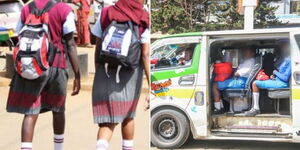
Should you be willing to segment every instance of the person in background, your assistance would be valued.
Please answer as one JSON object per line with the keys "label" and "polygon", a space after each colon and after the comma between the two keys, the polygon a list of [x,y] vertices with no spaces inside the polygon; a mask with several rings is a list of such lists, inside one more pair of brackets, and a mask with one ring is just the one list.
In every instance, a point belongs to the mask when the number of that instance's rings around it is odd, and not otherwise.
{"label": "person in background", "polygon": [[221,100],[220,91],[227,89],[241,88],[245,88],[245,84],[255,63],[255,59],[254,58],[255,54],[253,49],[248,47],[249,48],[245,48],[242,50],[243,56],[244,61],[240,64],[239,65],[235,73],[234,74],[233,78],[230,78],[222,82],[218,82],[214,83],[212,88],[213,88],[214,101],[214,105],[215,109],[214,110],[214,114],[220,114],[224,112],[224,110],[223,101]]}
{"label": "person in background", "polygon": [[253,105],[251,109],[245,113],[247,117],[248,116],[254,116],[258,114],[260,114],[259,99],[259,93],[260,89],[279,88],[285,88],[289,87],[289,82],[291,75],[291,65],[290,52],[290,48],[289,41],[287,40],[281,40],[280,43],[281,52],[281,56],[275,63],[275,68],[277,68],[273,71],[273,75],[271,75],[269,80],[257,80],[252,83],[253,96],[252,97]]}
{"label": "person in background", "polygon": [[[51,39],[53,44],[61,53],[56,54],[53,64],[49,69],[49,73],[46,77],[33,80],[28,80],[23,78],[17,74],[12,79],[6,108],[8,112],[16,112],[24,115],[21,132],[21,150],[31,150],[34,133],[34,128],[39,115],[39,114],[47,111],[51,111],[53,115],[54,145],[54,150],[62,150],[63,148],[65,123],[65,105],[67,89],[68,76],[67,67],[68,69],[66,56],[67,54],[71,63],[75,77],[72,95],[78,95],[80,88],[80,77],[79,64],[76,47],[76,44],[73,37],[73,34],[76,30],[74,15],[71,7],[62,2],[56,2],[52,8],[48,11],[49,15],[49,26]],[[16,32],[20,32],[23,27],[26,20],[30,14],[30,7],[26,4],[22,9],[21,16],[16,28]],[[38,9],[42,10],[50,0],[35,0],[34,3]],[[64,40],[66,44],[64,47],[62,40]],[[43,149],[49,149],[48,145]]]}
{"label": "person in background", "polygon": [[92,47],[90,43],[90,35],[89,24],[89,20],[90,6],[92,5],[93,1],[94,0],[73,0],[73,3],[77,6],[79,7],[77,11],[77,40],[76,42],[78,46],[88,47]]}
{"label": "person in background", "polygon": [[[149,56],[150,46],[149,47],[150,39],[149,27],[150,23],[149,13],[144,10],[143,7],[144,0],[120,0],[113,6],[103,8],[96,23],[91,31],[96,37],[95,62],[95,66],[96,72],[94,80],[92,96],[94,121],[99,127],[97,139],[97,150],[107,150],[111,138],[114,130],[117,124],[121,123],[123,143],[123,150],[133,150],[134,126],[134,120],[136,108],[140,95],[143,78],[143,71],[145,71],[146,78],[148,82],[148,86],[150,86],[149,72],[150,72]],[[109,68],[110,77],[107,76],[105,65],[100,62],[100,49],[102,46],[102,34],[111,23],[113,21],[122,22],[126,22],[130,21],[138,25],[139,31],[139,37],[141,41],[141,58],[140,63],[136,69],[122,69],[118,72],[117,68]],[[116,82],[116,75],[117,71],[122,81],[119,83]],[[149,102],[149,94],[146,99],[146,102]]]}

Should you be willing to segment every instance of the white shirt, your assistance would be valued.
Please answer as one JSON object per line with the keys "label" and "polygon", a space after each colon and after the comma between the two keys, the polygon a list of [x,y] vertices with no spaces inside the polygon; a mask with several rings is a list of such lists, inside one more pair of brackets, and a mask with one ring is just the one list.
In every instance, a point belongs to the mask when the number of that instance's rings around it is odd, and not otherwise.
{"label": "white shirt", "polygon": [[237,73],[242,77],[248,78],[250,74],[251,69],[253,68],[255,64],[255,59],[253,58],[249,58],[251,59],[247,59],[242,62],[238,67],[237,69]]}
{"label": "white shirt", "polygon": [[[75,18],[75,17],[73,12],[71,12],[67,15],[66,20],[63,25],[63,35],[65,35],[69,33],[74,32],[76,31]],[[23,27],[24,25],[21,20],[21,18],[19,18],[19,20],[15,29],[16,33],[19,33]]]}
{"label": "white shirt", "polygon": [[[101,22],[100,24],[101,17],[101,13],[100,11],[98,19],[93,27],[92,31],[91,29],[92,34],[99,38],[102,38],[102,34],[103,32],[101,28]],[[144,43],[150,43],[150,31],[148,28],[142,33],[141,38],[141,42]]]}

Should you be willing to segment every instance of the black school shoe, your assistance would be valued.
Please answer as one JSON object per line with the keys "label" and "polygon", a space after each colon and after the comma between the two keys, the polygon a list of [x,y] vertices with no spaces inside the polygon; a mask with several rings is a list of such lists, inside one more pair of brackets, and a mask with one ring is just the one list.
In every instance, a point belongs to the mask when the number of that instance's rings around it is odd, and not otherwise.
{"label": "black school shoe", "polygon": [[221,114],[225,113],[225,112],[224,108],[220,108],[222,109],[214,109],[213,114],[218,115],[216,114]]}
{"label": "black school shoe", "polygon": [[253,108],[249,110],[250,111],[245,112],[245,116],[249,116],[252,117],[257,115],[261,113],[260,110],[258,110]]}

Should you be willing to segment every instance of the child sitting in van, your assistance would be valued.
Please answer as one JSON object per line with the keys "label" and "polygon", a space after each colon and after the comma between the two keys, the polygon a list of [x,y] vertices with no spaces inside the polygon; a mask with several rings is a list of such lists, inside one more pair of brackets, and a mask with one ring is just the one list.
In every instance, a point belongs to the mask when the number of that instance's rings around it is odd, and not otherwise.
{"label": "child sitting in van", "polygon": [[287,40],[281,40],[280,43],[281,43],[280,48],[281,46],[281,58],[278,59],[275,63],[275,68],[277,68],[273,71],[273,75],[271,75],[269,80],[257,80],[252,83],[253,95],[252,97],[253,103],[252,109],[246,112],[246,116],[254,116],[258,114],[260,114],[259,99],[259,89],[278,88],[285,88],[289,87],[289,82],[291,74],[291,67],[290,52],[290,48],[289,41]]}
{"label": "child sitting in van", "polygon": [[253,68],[255,61],[254,56],[255,54],[253,49],[249,47],[242,49],[243,55],[243,57],[244,61],[240,64],[239,65],[233,77],[221,82],[216,82],[213,84],[214,104],[215,109],[214,110],[214,114],[219,114],[224,112],[224,108],[223,103],[220,96],[220,91],[227,89],[241,88],[245,88],[245,84],[250,74],[251,68]]}

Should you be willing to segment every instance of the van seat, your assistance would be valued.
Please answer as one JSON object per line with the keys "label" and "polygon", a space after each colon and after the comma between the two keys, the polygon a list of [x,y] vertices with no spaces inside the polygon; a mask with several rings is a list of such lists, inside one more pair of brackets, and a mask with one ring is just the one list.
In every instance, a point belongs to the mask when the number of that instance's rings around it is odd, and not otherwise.
{"label": "van seat", "polygon": [[272,98],[273,99],[286,99],[290,98],[291,93],[290,88],[280,88],[278,89],[268,89],[268,97]]}
{"label": "van seat", "polygon": [[223,91],[224,93],[225,98],[229,98],[244,97],[251,97],[251,85],[257,74],[262,67],[262,58],[263,57],[259,56],[255,58],[255,64],[251,70],[249,77],[246,82],[246,84],[245,89],[226,89]]}
{"label": "van seat", "polygon": [[247,92],[247,89],[243,89],[237,88],[239,89],[228,89],[224,90],[224,97],[233,98],[239,97],[243,97],[246,96]]}
{"label": "van seat", "polygon": [[[273,101],[274,99],[274,108],[278,114],[281,114],[280,109],[280,101],[285,100],[285,101],[290,99],[291,93],[290,88],[279,88],[275,89],[268,89],[268,97],[272,99]],[[290,112],[287,113],[290,114]]]}

